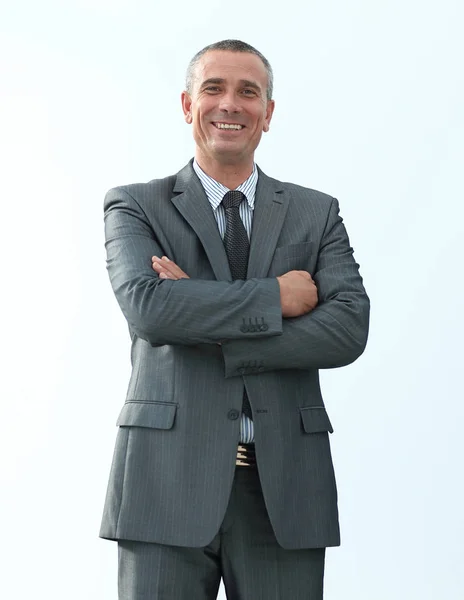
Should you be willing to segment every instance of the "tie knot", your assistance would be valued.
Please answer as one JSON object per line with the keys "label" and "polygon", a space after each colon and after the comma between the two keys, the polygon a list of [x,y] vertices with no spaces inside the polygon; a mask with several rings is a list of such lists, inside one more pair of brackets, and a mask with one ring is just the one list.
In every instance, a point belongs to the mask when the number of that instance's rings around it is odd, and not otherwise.
{"label": "tie knot", "polygon": [[227,192],[222,199],[222,203],[225,209],[234,208],[238,208],[242,201],[246,199],[246,196],[241,192],[236,190],[232,190]]}

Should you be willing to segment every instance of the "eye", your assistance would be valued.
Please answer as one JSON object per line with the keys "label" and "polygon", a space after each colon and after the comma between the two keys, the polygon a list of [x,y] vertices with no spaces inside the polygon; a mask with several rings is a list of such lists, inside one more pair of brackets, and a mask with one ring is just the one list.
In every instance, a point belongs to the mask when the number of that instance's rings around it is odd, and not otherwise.
{"label": "eye", "polygon": [[242,91],[242,93],[245,95],[256,95],[256,91],[253,89],[247,88]]}
{"label": "eye", "polygon": [[204,88],[204,91],[212,92],[216,92],[220,90],[219,86],[216,86],[212,85]]}

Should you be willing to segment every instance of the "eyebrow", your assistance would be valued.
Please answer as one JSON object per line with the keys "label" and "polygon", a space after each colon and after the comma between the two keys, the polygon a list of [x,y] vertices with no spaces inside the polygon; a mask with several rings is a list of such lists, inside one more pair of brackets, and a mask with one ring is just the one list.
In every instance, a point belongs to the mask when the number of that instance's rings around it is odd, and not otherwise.
{"label": "eyebrow", "polygon": [[[202,88],[207,85],[214,84],[221,84],[225,83],[226,80],[222,78],[210,78],[202,82],[201,86]],[[249,80],[240,80],[240,84],[244,87],[250,87],[257,90],[261,92],[261,88],[256,82]]]}

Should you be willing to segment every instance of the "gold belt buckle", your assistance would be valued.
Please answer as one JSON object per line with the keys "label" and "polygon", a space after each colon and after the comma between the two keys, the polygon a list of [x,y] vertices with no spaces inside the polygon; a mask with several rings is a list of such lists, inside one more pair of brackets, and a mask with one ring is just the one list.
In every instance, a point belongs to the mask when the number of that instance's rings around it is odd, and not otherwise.
{"label": "gold belt buckle", "polygon": [[250,449],[243,445],[239,444],[237,449],[236,462],[236,466],[247,467],[255,466],[255,458],[254,451],[250,451]]}

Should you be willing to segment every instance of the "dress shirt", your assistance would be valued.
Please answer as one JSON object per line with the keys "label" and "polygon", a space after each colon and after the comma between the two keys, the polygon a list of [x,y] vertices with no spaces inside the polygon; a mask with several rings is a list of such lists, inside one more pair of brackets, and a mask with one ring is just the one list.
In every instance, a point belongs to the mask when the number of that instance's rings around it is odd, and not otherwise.
{"label": "dress shirt", "polygon": [[[193,167],[201,182],[211,206],[216,219],[221,237],[224,238],[224,234],[226,229],[226,220],[225,209],[221,203],[224,196],[230,189],[212,178],[204,172],[194,159]],[[251,236],[252,222],[258,174],[256,164],[254,164],[252,173],[247,180],[234,189],[241,192],[246,196],[247,202],[242,202],[239,208],[239,213],[247,233],[249,240]],[[250,443],[254,441],[254,432],[253,421],[249,419],[243,412],[241,417],[240,438],[240,443]]]}

